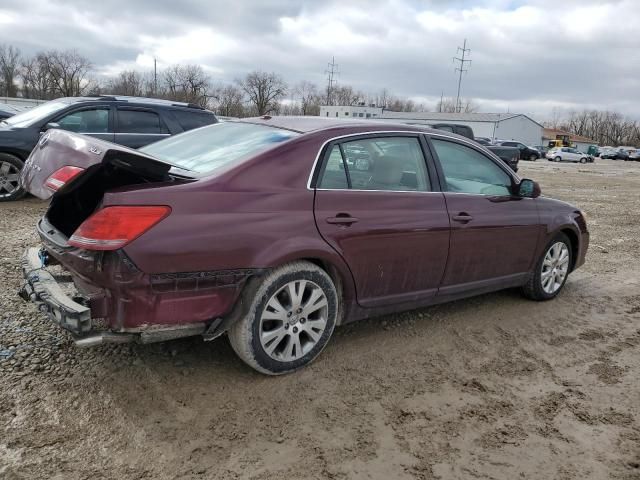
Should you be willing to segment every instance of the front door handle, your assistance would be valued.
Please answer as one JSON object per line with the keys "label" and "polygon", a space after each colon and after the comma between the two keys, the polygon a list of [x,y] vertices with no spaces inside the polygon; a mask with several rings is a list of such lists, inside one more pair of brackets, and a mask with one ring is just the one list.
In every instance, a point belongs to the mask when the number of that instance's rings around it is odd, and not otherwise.
{"label": "front door handle", "polygon": [[452,216],[452,220],[463,223],[467,223],[472,220],[473,220],[473,217],[466,213],[462,212],[457,215]]}
{"label": "front door handle", "polygon": [[326,222],[330,224],[334,224],[348,226],[358,221],[358,218],[352,216],[348,214],[338,214],[334,217],[330,217],[326,218]]}

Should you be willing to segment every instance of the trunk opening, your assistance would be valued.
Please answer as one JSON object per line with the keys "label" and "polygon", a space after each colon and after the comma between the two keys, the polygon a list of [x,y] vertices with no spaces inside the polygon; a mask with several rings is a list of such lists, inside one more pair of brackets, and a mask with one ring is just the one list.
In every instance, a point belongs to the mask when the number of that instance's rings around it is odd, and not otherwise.
{"label": "trunk opening", "polygon": [[70,188],[63,189],[52,197],[51,203],[46,215],[49,222],[68,238],[97,208],[101,202],[105,192],[121,187],[133,185],[146,185],[152,183],[162,183],[179,181],[168,174],[169,166],[162,165],[164,168],[146,168],[126,162],[114,160],[91,166],[74,181]]}

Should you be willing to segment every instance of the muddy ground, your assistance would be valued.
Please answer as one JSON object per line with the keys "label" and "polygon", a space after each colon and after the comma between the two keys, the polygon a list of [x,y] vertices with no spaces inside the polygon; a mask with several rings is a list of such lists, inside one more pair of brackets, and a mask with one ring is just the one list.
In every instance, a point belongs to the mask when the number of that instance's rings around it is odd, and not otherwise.
{"label": "muddy ground", "polygon": [[328,348],[314,364],[298,373],[278,378],[265,377],[247,368],[233,353],[225,337],[210,343],[195,339],[148,346],[124,346],[77,350],[63,333],[14,294],[22,282],[17,260],[24,248],[36,241],[32,226],[44,207],[36,199],[0,205],[0,230],[4,239],[0,262],[0,478],[113,479],[270,478],[393,479],[480,478],[503,479],[640,479],[640,163],[598,161],[585,165],[522,162],[521,174],[540,181],[544,193],[574,203],[587,212],[593,242],[585,266],[573,274],[561,296],[552,302],[536,303],[523,299],[517,291],[506,291],[399,315],[372,319],[338,329]]}

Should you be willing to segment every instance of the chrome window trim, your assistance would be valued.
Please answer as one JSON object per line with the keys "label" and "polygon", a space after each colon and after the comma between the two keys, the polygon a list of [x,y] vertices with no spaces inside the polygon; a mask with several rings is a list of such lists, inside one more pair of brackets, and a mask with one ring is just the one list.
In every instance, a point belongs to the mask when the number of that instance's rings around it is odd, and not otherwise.
{"label": "chrome window trim", "polygon": [[170,136],[173,134],[167,133],[146,133],[126,132],[115,132],[116,135],[136,135],[157,136]]}
{"label": "chrome window trim", "polygon": [[[475,149],[480,150],[476,147],[483,146],[471,140],[460,138],[454,138],[449,135],[438,133],[415,131],[393,130],[386,130],[382,131],[378,131],[362,132],[337,136],[326,140],[321,146],[316,156],[309,175],[307,183],[307,190],[342,191],[346,190],[371,192],[372,191],[379,191],[395,193],[408,192],[406,191],[384,190],[365,190],[343,189],[329,189],[311,188],[311,182],[322,153],[326,146],[333,141],[351,137],[381,134],[405,134],[441,137],[445,139],[466,144]],[[522,179],[508,167],[504,168],[500,164],[496,165],[504,171],[518,183]],[[449,192],[443,191],[439,192],[425,191],[407,191],[411,193],[458,193],[462,194],[464,192]],[[504,163],[499,157],[489,151],[489,153],[499,160]],[[476,194],[472,195],[491,196],[493,195]],[[486,156],[485,151],[480,153]]]}
{"label": "chrome window trim", "polygon": [[[315,189],[311,188],[311,182],[319,160],[322,152],[328,144],[334,141],[355,136],[363,136],[381,134],[392,134],[396,133],[401,134],[410,134],[418,136],[419,135],[424,134],[424,132],[416,131],[390,130],[386,130],[384,131],[378,131],[362,132],[337,136],[326,140],[321,146],[317,154],[313,164],[308,178],[307,185],[307,190],[323,190],[321,189]],[[366,191],[373,191],[371,190],[363,190]]]}
{"label": "chrome window trim", "polygon": [[351,189],[347,188],[341,189],[317,188],[316,187],[315,191],[332,191],[355,192],[369,192],[392,193],[402,193],[425,194],[441,194],[446,193],[439,191],[425,191],[413,190],[409,191],[405,190],[383,190]]}

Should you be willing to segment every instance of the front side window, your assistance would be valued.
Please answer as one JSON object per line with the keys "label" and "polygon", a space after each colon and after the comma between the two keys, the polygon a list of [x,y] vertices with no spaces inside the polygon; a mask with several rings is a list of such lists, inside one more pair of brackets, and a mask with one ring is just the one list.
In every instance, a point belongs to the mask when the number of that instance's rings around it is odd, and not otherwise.
{"label": "front side window", "polygon": [[389,191],[429,191],[429,180],[424,156],[418,139],[414,137],[383,137],[363,139],[342,143],[341,146],[335,145],[330,152],[326,165],[318,184],[319,188]]}
{"label": "front side window", "polygon": [[119,109],[117,113],[118,117],[117,124],[117,133],[158,134],[166,134],[168,131],[157,113],[151,111],[135,110],[121,110]]}
{"label": "front side window", "polygon": [[511,177],[501,168],[489,158],[474,149],[457,143],[435,139],[431,139],[439,159],[444,175],[446,183],[446,190],[451,192],[490,195],[495,196],[506,196],[511,194]]}
{"label": "front side window", "polygon": [[55,122],[59,125],[61,129],[81,133],[108,133],[108,126],[109,108],[103,108],[87,109],[73,112],[62,117]]}

